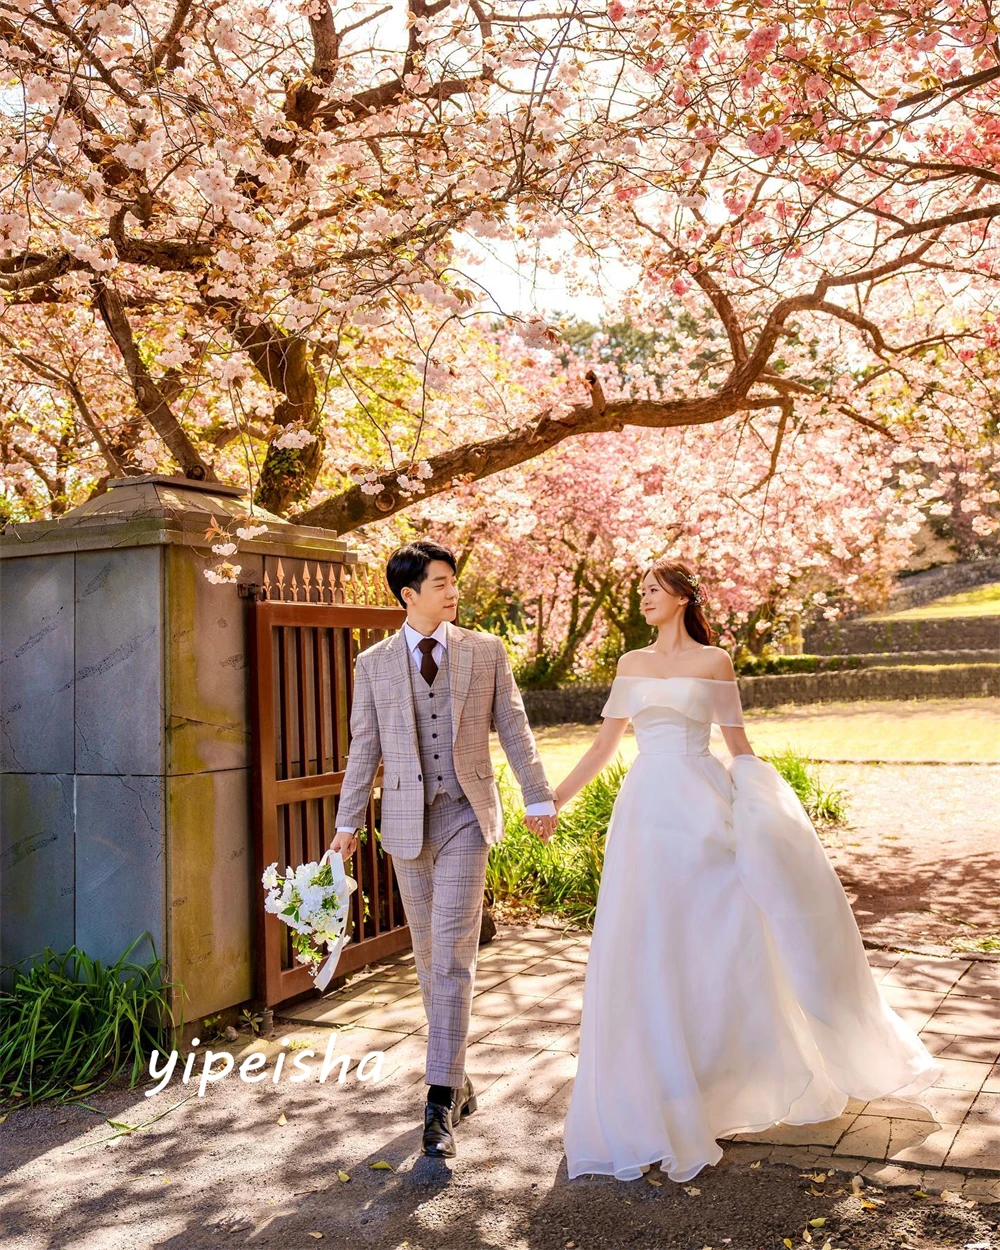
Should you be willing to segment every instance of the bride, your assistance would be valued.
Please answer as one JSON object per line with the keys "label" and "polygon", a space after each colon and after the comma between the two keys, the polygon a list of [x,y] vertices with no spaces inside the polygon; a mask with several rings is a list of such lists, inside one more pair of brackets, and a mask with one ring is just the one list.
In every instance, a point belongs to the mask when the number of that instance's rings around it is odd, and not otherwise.
{"label": "bride", "polygon": [[[774,1125],[815,1123],[842,1115],[849,1095],[863,1100],[916,1094],[933,1084],[942,1070],[917,1037],[879,996],[847,898],[798,799],[773,766],[754,755],[745,731],[731,658],[711,642],[697,579],[684,564],[659,559],[642,578],[642,611],[658,632],[654,645],[622,655],[596,740],[556,791],[557,808],[563,806],[611,760],[631,718],[639,750],[618,795],[606,839],[605,858],[584,989],[578,1070],[563,1131],[569,1177],[596,1172],[631,1181],[656,1161],[674,1181],[686,1181],[723,1156],[717,1138]],[[733,760],[728,768],[708,750],[711,723],[719,724]]]}

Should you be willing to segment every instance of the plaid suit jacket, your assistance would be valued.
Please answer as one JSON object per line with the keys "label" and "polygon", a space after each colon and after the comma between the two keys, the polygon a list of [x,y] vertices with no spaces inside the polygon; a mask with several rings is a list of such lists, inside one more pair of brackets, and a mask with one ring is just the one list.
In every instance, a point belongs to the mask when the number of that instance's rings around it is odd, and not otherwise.
{"label": "plaid suit jacket", "polygon": [[[381,843],[391,855],[410,859],[420,854],[424,825],[424,793],[409,668],[413,662],[403,629],[359,654],[356,662],[351,722],[351,742],[337,816],[337,826],[362,828],[378,764],[385,765],[381,796]],[[460,783],[475,812],[487,846],[503,838],[503,814],[489,747],[490,724],[495,724],[502,747],[521,788],[526,805],[553,799],[503,643],[494,636],[447,624],[454,767]]]}

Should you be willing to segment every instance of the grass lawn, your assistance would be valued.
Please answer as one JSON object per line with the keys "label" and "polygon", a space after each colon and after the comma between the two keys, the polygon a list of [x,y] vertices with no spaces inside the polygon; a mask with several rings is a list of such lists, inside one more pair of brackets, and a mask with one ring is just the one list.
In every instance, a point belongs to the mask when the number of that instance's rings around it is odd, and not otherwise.
{"label": "grass lawn", "polygon": [[974,616],[1000,616],[1000,583],[993,583],[938,599],[920,607],[877,615],[866,619],[881,620],[919,620]]}
{"label": "grass lawn", "polygon": [[[746,712],[747,733],[756,752],[764,755],[790,746],[804,756],[817,760],[973,763],[1000,763],[1000,698],[973,698],[814,704]],[[574,724],[537,729],[534,735],[551,783],[557,784],[570,770],[593,739],[598,726]],[[630,729],[620,746],[623,757],[630,764],[636,753],[635,739]],[[725,747],[717,728],[713,730],[712,749],[725,757]],[[492,742],[495,764],[504,764],[503,753],[494,734]]]}

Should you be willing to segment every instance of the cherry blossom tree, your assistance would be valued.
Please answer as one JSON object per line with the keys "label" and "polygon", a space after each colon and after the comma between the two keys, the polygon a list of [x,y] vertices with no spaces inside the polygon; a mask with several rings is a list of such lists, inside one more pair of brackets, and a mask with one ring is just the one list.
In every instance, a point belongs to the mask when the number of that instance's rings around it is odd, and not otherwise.
{"label": "cherry blossom tree", "polygon": [[[867,477],[890,468],[900,496],[986,543],[996,533],[996,296],[1000,63],[996,23],[979,0],[885,10],[862,3],[825,7],[707,0],[598,9],[437,0],[379,3],[104,3],[0,0],[0,48],[8,73],[0,110],[3,449],[8,486],[25,512],[57,511],[115,474],[162,468],[249,481],[259,506],[343,533],[438,500],[446,512],[457,491],[554,454],[579,464],[579,439],[670,434],[679,449],[702,426],[702,446],[739,444],[748,506],[761,522],[781,485],[839,429]],[[615,263],[635,279],[619,310],[655,346],[627,367],[569,350],[559,325],[498,304],[476,263],[486,247],[527,265],[547,240],[560,243],[544,263],[573,294],[593,289],[602,265]]]}

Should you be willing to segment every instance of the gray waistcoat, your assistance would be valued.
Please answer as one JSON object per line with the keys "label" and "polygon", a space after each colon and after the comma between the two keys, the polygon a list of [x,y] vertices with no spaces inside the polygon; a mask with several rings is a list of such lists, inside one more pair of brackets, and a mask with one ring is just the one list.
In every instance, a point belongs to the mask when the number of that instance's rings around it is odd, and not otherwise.
{"label": "gray waistcoat", "polygon": [[461,798],[465,794],[455,773],[452,746],[452,721],[447,647],[432,687],[428,685],[411,659],[409,666],[425,798],[425,803],[430,804],[439,792],[445,792],[454,798]]}

